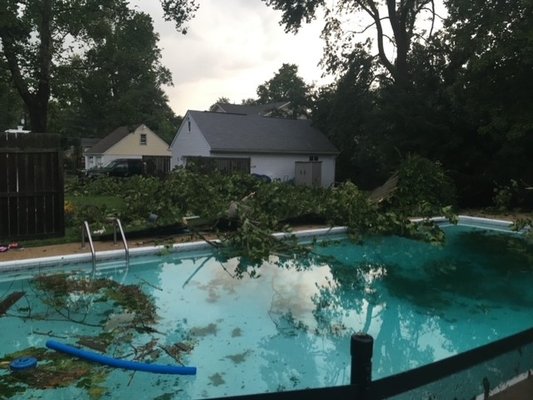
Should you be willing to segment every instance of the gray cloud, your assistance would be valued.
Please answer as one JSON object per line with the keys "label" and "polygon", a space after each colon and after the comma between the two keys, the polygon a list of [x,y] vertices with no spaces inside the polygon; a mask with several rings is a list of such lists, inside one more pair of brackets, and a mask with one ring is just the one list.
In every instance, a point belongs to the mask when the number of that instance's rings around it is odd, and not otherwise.
{"label": "gray cloud", "polygon": [[159,33],[164,65],[172,71],[174,86],[166,89],[171,106],[177,114],[183,115],[187,109],[207,109],[218,97],[225,96],[236,102],[249,97],[255,97],[255,92],[258,85],[271,78],[283,63],[293,63],[299,65],[300,75],[308,82],[319,80],[322,73],[317,65],[322,53],[322,42],[319,37],[321,27],[319,22],[306,27],[297,35],[285,34],[279,23],[280,14],[268,7],[260,0],[200,0],[200,7],[195,18],[189,23],[187,36],[177,32],[172,23],[163,21],[159,3],[152,0],[134,0],[140,10],[148,12],[154,20],[155,29]]}

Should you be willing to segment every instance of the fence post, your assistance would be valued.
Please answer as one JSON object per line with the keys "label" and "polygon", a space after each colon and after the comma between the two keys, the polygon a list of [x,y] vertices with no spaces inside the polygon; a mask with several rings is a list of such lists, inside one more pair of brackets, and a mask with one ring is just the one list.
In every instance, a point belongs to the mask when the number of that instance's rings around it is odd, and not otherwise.
{"label": "fence post", "polygon": [[350,377],[352,385],[357,385],[357,394],[356,399],[359,400],[366,399],[372,379],[372,364],[373,342],[373,337],[367,334],[360,333],[351,335],[350,351],[351,355],[351,375]]}

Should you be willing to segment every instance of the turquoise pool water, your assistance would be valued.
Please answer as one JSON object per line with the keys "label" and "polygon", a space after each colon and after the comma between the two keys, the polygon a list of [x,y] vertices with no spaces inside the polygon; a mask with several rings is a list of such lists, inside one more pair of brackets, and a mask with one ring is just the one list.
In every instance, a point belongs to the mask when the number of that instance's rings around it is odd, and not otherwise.
{"label": "turquoise pool water", "polygon": [[[90,268],[54,269],[0,274],[0,294],[5,314],[0,317],[0,393],[4,398],[39,399],[114,399],[119,398],[192,399],[348,384],[350,374],[349,338],[352,333],[364,331],[375,337],[373,378],[384,377],[452,355],[529,328],[533,325],[533,247],[518,235],[459,226],[444,228],[448,238],[445,246],[437,246],[396,237],[370,237],[357,246],[343,239],[315,247],[313,257],[276,266],[275,260],[258,268],[256,277],[235,277],[236,259],[220,262],[209,253],[169,254],[165,256],[134,258],[129,269],[117,262],[100,263],[96,277],[91,277]],[[115,357],[164,364],[182,363],[198,367],[197,376],[171,376],[119,370],[83,363],[47,350],[44,345],[48,338],[102,352]],[[34,355],[40,360],[37,369],[20,375],[10,373],[8,365],[13,354]]]}

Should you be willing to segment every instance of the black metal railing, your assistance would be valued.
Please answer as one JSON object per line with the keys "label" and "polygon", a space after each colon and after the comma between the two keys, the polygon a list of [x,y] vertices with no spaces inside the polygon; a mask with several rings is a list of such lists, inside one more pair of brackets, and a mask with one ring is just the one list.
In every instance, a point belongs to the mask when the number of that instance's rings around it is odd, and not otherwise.
{"label": "black metal railing", "polygon": [[[510,353],[521,355],[525,362],[520,365],[521,369],[527,371],[533,369],[533,358],[523,353],[525,347],[530,346],[533,354],[533,328],[442,360],[404,372],[373,381],[371,374],[372,366],[373,338],[365,334],[356,334],[351,337],[351,385],[270,393],[225,397],[211,400],[233,399],[238,400],[295,400],[312,399],[341,400],[345,399],[358,400],[379,400],[401,395],[413,390],[464,372],[472,368],[481,366],[485,363]],[[519,374],[519,366],[511,365],[506,367],[515,374],[508,377],[501,382],[491,382],[497,386]],[[489,389],[489,383],[484,378],[482,387],[478,394],[487,393]]]}

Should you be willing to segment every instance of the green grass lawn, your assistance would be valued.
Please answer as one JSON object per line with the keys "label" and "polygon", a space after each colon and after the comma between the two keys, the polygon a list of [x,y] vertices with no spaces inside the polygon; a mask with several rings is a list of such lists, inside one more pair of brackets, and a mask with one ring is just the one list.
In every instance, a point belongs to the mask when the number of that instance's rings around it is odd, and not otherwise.
{"label": "green grass lawn", "polygon": [[100,207],[104,206],[108,209],[116,210],[120,212],[125,210],[125,205],[123,200],[120,196],[100,195],[91,195],[77,196],[65,194],[65,201],[71,202],[77,209],[88,206],[95,206]]}
{"label": "green grass lawn", "polygon": [[41,239],[28,240],[24,240],[19,242],[25,247],[32,247],[45,246],[59,244],[68,243],[81,242],[81,227],[65,227],[65,236],[59,237],[49,237]]}
{"label": "green grass lawn", "polygon": [[[124,201],[120,196],[100,195],[79,195],[65,194],[65,202],[69,202],[73,205],[75,210],[86,209],[93,207],[100,209],[105,208],[107,214],[117,215],[126,211]],[[50,245],[66,243],[81,242],[82,223],[72,222],[68,222],[69,216],[65,215],[65,236],[61,237],[50,237],[32,240],[24,240],[22,244],[26,247],[33,247]],[[98,229],[101,227],[91,226],[91,229]],[[124,227],[125,231],[128,228]]]}

